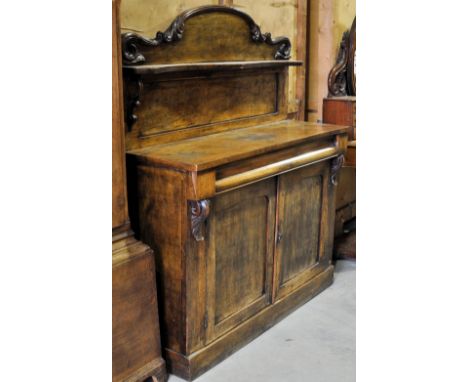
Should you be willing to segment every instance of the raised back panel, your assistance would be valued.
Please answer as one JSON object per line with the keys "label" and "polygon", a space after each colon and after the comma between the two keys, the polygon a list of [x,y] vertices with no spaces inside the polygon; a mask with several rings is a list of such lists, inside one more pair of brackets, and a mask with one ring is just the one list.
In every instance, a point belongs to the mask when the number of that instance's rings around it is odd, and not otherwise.
{"label": "raised back panel", "polygon": [[180,79],[157,81],[146,84],[145,90],[141,96],[141,102],[144,106],[138,114],[138,125],[133,134],[137,139],[162,138],[164,134],[179,132],[185,129],[196,129],[215,124],[240,122],[245,119],[258,117],[271,116],[278,113],[279,106],[277,89],[279,85],[278,73],[270,71],[262,72],[249,72],[241,76],[231,72],[207,77],[189,77]]}
{"label": "raised back panel", "polygon": [[122,35],[126,104],[126,144],[129,151],[171,141],[191,138],[237,128],[286,119],[287,115],[286,96],[287,66],[301,64],[297,61],[288,61],[291,47],[289,39],[285,37],[272,38],[269,33],[263,33],[250,16],[231,7],[217,6],[205,6],[182,12],[165,32],[158,32],[152,40],[132,33]]}
{"label": "raised back panel", "polygon": [[161,64],[188,62],[202,62],[225,61],[256,60],[289,59],[291,46],[289,39],[282,37],[273,39],[269,33],[263,34],[259,27],[249,15],[234,8],[221,6],[205,6],[185,11],[177,17],[165,32],[158,32],[152,40],[133,33],[127,33],[122,36],[123,58],[125,64],[138,64],[142,63]]}

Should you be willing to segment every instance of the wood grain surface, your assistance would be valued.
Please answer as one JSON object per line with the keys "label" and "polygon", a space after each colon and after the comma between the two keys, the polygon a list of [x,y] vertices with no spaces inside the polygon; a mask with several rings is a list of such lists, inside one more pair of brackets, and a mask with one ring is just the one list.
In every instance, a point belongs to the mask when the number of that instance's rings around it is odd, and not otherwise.
{"label": "wood grain surface", "polygon": [[[146,61],[126,71],[127,94],[132,95],[133,104],[129,115],[137,117],[126,132],[132,220],[138,221],[137,236],[153,248],[155,254],[160,303],[162,339],[170,371],[189,380],[195,378],[264,331],[331,283],[333,278],[332,253],[336,187],[331,180],[331,170],[336,157],[345,153],[348,127],[287,120],[287,66],[274,63],[271,56],[278,47],[265,43],[253,43],[248,19],[230,11],[215,12],[215,8],[208,13],[202,12],[186,21],[183,33],[173,28],[141,49]],[[260,63],[241,65],[238,61],[253,61]],[[159,42],[168,36],[178,41]]]}
{"label": "wood grain surface", "polygon": [[112,9],[113,40],[112,49],[112,184],[112,226],[113,230],[112,243],[112,382],[143,382],[149,378],[154,381],[163,382],[167,379],[165,362],[161,355],[161,347],[154,260],[153,251],[146,245],[134,238],[130,225],[127,198],[123,108],[123,94],[120,43],[119,10],[120,0],[112,0]]}
{"label": "wood grain surface", "polygon": [[346,131],[345,127],[341,127],[290,120],[275,123],[234,130],[222,133],[215,134],[158,145],[154,145],[144,149],[131,151],[130,153],[152,163],[192,171],[200,171],[245,158],[281,149],[292,145],[296,145],[316,139],[332,136]]}

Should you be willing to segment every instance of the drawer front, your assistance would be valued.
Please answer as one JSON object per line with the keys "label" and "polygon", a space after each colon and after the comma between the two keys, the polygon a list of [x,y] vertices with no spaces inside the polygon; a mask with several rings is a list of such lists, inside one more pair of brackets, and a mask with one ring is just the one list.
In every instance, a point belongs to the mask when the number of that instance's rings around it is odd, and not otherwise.
{"label": "drawer front", "polygon": [[323,122],[333,124],[349,126],[348,133],[348,140],[356,140],[356,104],[355,100],[345,100],[338,98],[326,98],[323,102]]}
{"label": "drawer front", "polygon": [[327,227],[329,216],[329,160],[327,162],[306,167],[279,176],[278,197],[278,224],[276,242],[276,251],[275,298],[281,298],[312,278],[326,267],[329,262],[329,256],[325,256],[329,234]]}
{"label": "drawer front", "polygon": [[271,303],[272,277],[275,226],[276,190],[276,177],[219,195],[213,199],[211,212],[207,227],[208,231],[207,297],[207,338],[208,342],[255,314],[266,306]]}

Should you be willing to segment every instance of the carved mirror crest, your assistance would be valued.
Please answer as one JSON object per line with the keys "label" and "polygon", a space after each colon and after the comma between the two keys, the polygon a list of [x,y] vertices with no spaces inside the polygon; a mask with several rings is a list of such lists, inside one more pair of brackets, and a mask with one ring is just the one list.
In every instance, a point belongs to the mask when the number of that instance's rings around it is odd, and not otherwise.
{"label": "carved mirror crest", "polygon": [[356,90],[355,60],[356,54],[356,18],[355,16],[350,30],[344,32],[341,43],[335,66],[332,69],[329,74],[328,81],[329,96],[356,96]]}

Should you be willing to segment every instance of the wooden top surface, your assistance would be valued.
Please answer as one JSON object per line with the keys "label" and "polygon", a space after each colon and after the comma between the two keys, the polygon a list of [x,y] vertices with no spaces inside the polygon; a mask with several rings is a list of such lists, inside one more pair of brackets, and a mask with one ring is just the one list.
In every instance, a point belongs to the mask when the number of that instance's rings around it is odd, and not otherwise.
{"label": "wooden top surface", "polygon": [[286,120],[279,122],[257,126],[238,129],[210,135],[163,144],[156,145],[142,149],[131,151],[129,153],[137,156],[146,158],[154,163],[175,168],[191,171],[201,171],[215,167],[238,160],[288,147],[316,139],[347,132],[347,127],[343,126],[326,124],[318,124],[293,120]]}

